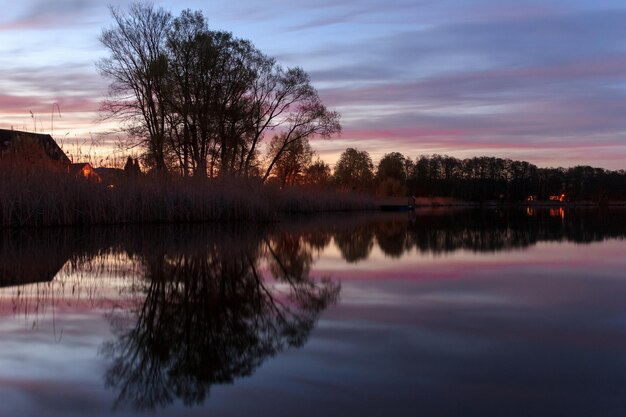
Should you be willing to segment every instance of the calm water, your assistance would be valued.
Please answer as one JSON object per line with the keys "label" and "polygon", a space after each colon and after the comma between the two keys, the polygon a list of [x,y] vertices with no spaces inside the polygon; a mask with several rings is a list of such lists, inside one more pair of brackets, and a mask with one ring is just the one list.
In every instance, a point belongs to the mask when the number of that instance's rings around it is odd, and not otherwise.
{"label": "calm water", "polygon": [[0,416],[152,416],[423,416],[626,416],[626,211],[556,210],[496,211],[422,211],[413,216],[405,214],[322,217],[277,225],[114,228],[4,233],[0,241]]}

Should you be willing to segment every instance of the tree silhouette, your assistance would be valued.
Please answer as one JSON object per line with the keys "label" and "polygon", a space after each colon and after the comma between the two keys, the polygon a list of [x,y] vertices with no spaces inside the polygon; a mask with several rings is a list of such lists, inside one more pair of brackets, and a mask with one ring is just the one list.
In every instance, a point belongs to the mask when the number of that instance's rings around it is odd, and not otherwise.
{"label": "tree silhouette", "polygon": [[[111,320],[116,338],[103,346],[102,351],[110,363],[105,379],[106,385],[118,392],[117,405],[129,404],[140,409],[150,409],[165,406],[178,397],[187,405],[202,403],[206,398],[213,384],[232,383],[235,379],[249,375],[265,360],[285,348],[302,346],[321,312],[331,303],[336,302],[339,292],[339,285],[328,280],[314,281],[308,276],[311,254],[288,239],[281,239],[279,244],[271,241],[228,244],[212,242],[179,246],[174,249],[143,250],[146,278],[134,291],[144,299],[130,317],[112,315]],[[264,253],[269,253],[270,261],[276,265],[276,279],[287,284],[288,293],[277,292],[261,274],[258,264]]]}
{"label": "tree silhouette", "polygon": [[374,229],[375,225],[371,224],[367,224],[350,230],[338,230],[335,235],[335,240],[343,258],[350,263],[356,263],[362,260],[366,260],[369,256],[374,246]]}
{"label": "tree silhouette", "polygon": [[249,176],[254,173],[260,173],[259,148],[266,136],[276,138],[261,179],[267,180],[277,163],[288,149],[315,136],[327,138],[341,130],[339,114],[326,108],[303,68],[284,68],[273,59],[259,51],[250,41],[237,38],[229,32],[210,30],[202,12],[185,10],[177,17],[149,4],[133,3],[126,12],[111,8],[115,26],[103,31],[100,39],[110,56],[99,61],[98,66],[102,75],[111,81],[109,99],[102,107],[108,115],[122,120],[127,131],[144,145],[146,160],[159,172],[174,168],[184,176]]}
{"label": "tree silhouette", "polygon": [[370,156],[367,151],[360,151],[354,148],[349,148],[341,154],[339,159],[335,166],[334,174],[334,178],[337,184],[341,187],[348,189],[363,191],[371,188],[371,182],[374,177],[373,172],[373,164]]}

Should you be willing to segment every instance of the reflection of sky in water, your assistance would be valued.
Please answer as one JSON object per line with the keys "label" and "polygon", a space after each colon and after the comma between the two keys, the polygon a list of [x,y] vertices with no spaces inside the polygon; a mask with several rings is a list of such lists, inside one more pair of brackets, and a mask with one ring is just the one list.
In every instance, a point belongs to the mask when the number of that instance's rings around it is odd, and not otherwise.
{"label": "reflection of sky in water", "polygon": [[[427,415],[619,415],[626,390],[626,315],[624,307],[626,257],[624,240],[590,245],[558,244],[540,244],[527,250],[493,254],[452,253],[443,258],[416,259],[408,256],[400,260],[379,258],[377,263],[358,271],[341,271],[343,305],[327,313],[327,320],[334,320],[335,325],[327,328],[320,324],[317,334],[327,333],[343,339],[352,358],[375,356],[376,368],[397,368],[397,381],[387,380],[389,384],[413,384],[416,405]],[[407,395],[404,404],[407,408],[411,401]],[[322,259],[317,266],[324,268]]]}
{"label": "reflection of sky in water", "polygon": [[[618,416],[626,407],[626,272],[626,240],[611,240],[587,245],[541,242],[524,250],[478,253],[462,250],[435,256],[411,251],[398,258],[389,258],[375,246],[368,259],[346,265],[333,243],[324,250],[313,267],[312,276],[329,276],[342,282],[341,303],[326,309],[303,349],[290,348],[265,361],[251,377],[237,379],[233,385],[212,386],[208,400],[201,407],[185,408],[178,401],[155,415],[255,415],[290,416],[347,415],[370,416],[461,415],[554,416]],[[112,337],[110,325],[104,316],[113,306],[127,303],[118,278],[99,277],[97,302],[58,302],[54,317],[49,308],[33,326],[33,318],[10,309],[14,288],[2,289],[2,320],[0,324],[0,396],[3,414],[41,416],[52,414],[69,416],[110,415],[116,393],[104,387],[103,376],[107,365],[99,353],[102,343]],[[84,272],[81,278],[87,288],[94,282]],[[115,415],[134,415],[132,410],[121,409]],[[62,277],[71,282],[71,272]]]}
{"label": "reflection of sky in water", "polygon": [[[517,273],[521,272],[519,268],[530,272],[534,269],[538,269],[542,272],[551,271],[555,273],[562,273],[576,271],[580,268],[590,269],[595,274],[602,271],[593,271],[594,266],[601,265],[603,270],[623,268],[623,241],[611,241],[598,245],[580,245],[573,243],[540,242],[529,249],[517,249],[501,253],[479,253],[462,250],[443,254],[419,253],[413,249],[404,254],[400,259],[392,258],[384,254],[379,247],[374,247],[367,261],[347,264],[342,258],[338,249],[332,246],[316,264],[314,269],[322,273],[328,272],[344,278],[366,279],[371,278],[376,280],[389,279],[429,280],[438,278],[447,279],[499,274],[505,277],[513,270]],[[481,269],[481,274],[472,274],[470,269]]]}

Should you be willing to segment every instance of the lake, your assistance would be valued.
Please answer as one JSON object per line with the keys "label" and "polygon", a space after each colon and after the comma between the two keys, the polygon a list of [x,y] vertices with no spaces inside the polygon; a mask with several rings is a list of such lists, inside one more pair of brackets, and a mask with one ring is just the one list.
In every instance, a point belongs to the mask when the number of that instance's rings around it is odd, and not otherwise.
{"label": "lake", "polygon": [[319,216],[262,225],[237,224],[13,230],[0,234],[0,416],[205,416],[623,416],[626,409],[626,209],[542,208],[483,210],[424,209],[411,213],[369,213]]}

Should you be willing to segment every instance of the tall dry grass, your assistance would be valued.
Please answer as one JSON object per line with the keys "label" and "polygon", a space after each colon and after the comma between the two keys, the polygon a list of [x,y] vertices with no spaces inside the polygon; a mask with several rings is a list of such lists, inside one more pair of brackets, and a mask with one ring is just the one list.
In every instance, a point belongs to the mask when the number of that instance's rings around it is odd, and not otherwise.
{"label": "tall dry grass", "polygon": [[122,181],[113,188],[71,177],[63,172],[45,171],[31,167],[4,169],[0,168],[0,227],[30,227],[146,223],[174,223],[220,221],[251,221],[260,222],[275,221],[288,214],[372,209],[375,205],[366,197],[330,191],[294,188],[282,190],[253,181],[235,180],[205,181],[177,178],[144,177]]}

